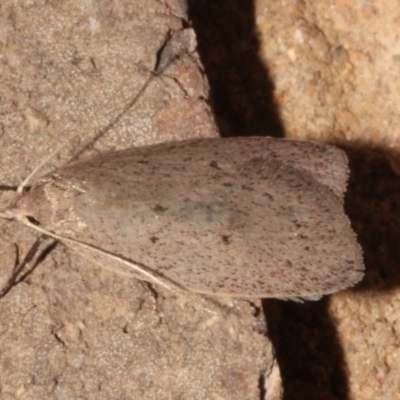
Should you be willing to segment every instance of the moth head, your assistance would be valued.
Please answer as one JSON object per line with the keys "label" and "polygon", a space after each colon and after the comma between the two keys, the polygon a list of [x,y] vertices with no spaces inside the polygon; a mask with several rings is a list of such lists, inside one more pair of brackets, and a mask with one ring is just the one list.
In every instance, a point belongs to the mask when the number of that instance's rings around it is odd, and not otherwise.
{"label": "moth head", "polygon": [[30,204],[30,196],[26,195],[30,192],[30,187],[18,187],[17,191],[11,201],[6,205],[0,208],[0,218],[9,219],[15,219],[20,220],[23,218],[30,218],[35,220],[35,217],[30,215],[29,210],[31,209]]}

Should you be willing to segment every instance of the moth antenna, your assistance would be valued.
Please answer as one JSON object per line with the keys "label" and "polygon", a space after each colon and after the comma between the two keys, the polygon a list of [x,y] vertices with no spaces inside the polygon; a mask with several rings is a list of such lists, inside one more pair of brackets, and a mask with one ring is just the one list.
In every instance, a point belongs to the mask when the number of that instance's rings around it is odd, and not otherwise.
{"label": "moth antenna", "polygon": [[[146,90],[154,78],[161,76],[179,57],[179,55],[175,55],[173,59],[166,61],[164,59],[164,64],[156,66],[154,71],[149,71],[150,75],[136,94],[125,106],[105,127],[101,129],[97,135],[93,138],[78,152],[75,155],[70,161],[76,160],[85,150],[96,142],[102,136],[116,125],[119,121],[137,102]],[[65,143],[60,145],[57,149],[42,161],[25,179],[18,187],[16,193],[21,194],[34,175],[51,159],[58,154],[65,145]],[[70,139],[71,141],[75,136]],[[161,55],[162,57],[162,50]]]}
{"label": "moth antenna", "polygon": [[[100,131],[96,136],[97,137],[91,139],[90,142],[83,146],[82,150],[81,150],[75,154],[71,161],[75,160],[91,145],[108,131],[116,124],[127,111],[135,105],[137,101],[145,91],[151,82],[157,75],[154,73],[152,73],[134,97],[114,119],[102,129]],[[24,189],[31,180],[36,174],[45,164],[59,153],[66,144],[67,143],[63,143],[53,152],[47,157],[37,166],[33,170],[24,180],[18,187],[16,193],[19,194],[23,193]],[[70,142],[75,136],[68,141]]]}
{"label": "moth antenna", "polygon": [[[113,127],[130,108],[132,108],[137,101],[147,88],[148,86],[156,75],[155,73],[152,73],[138,92],[134,97],[116,117],[108,124],[104,127],[96,137],[90,140],[90,142],[83,146],[83,149],[76,153],[74,157],[69,161],[72,161],[79,157],[85,150],[103,135]],[[16,191],[17,194],[23,194],[24,189],[39,170],[43,168],[44,165],[59,153],[66,144],[67,143],[63,143],[53,152],[48,156],[38,165],[31,172],[18,187]],[[70,142],[75,136],[68,141]]]}

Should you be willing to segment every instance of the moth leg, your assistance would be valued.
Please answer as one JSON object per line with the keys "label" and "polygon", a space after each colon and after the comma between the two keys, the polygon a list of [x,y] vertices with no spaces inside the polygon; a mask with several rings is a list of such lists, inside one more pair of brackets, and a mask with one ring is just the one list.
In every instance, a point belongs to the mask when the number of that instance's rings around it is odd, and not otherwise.
{"label": "moth leg", "polygon": [[49,238],[43,235],[42,235],[38,237],[25,256],[22,261],[20,259],[19,248],[17,244],[15,244],[15,261],[13,271],[10,277],[4,287],[0,289],[0,299],[6,296],[9,291],[15,286],[19,283],[23,281],[28,277],[56,246],[57,242],[58,241],[54,240],[43,249],[36,258],[35,262],[29,267],[26,266],[33,261],[35,257],[38,253],[40,246],[45,239]]}

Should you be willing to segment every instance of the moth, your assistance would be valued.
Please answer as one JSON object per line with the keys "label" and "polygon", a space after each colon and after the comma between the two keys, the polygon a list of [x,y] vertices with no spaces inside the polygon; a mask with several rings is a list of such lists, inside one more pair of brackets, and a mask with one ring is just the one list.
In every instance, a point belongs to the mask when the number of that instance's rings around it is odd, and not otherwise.
{"label": "moth", "polygon": [[15,218],[58,239],[85,258],[111,270],[171,288],[176,287],[195,293],[243,298],[314,298],[350,287],[362,278],[364,270],[362,252],[343,207],[343,198],[349,173],[347,157],[342,150],[326,144],[264,137],[200,139],[154,145],[104,153],[63,167],[36,180],[28,190],[22,190],[1,215],[7,218]]}

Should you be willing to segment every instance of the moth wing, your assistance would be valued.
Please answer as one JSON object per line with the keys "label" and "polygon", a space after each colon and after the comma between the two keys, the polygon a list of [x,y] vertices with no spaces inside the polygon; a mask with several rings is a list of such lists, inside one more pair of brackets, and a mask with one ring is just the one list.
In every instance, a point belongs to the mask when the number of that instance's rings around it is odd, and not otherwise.
{"label": "moth wing", "polygon": [[346,190],[349,173],[348,162],[346,154],[339,148],[322,143],[301,141],[289,139],[283,139],[281,140],[271,140],[269,144],[269,151],[275,153],[281,162],[299,170],[307,172],[313,176],[318,182],[329,187],[338,197],[342,198]]}
{"label": "moth wing", "polygon": [[[290,151],[292,155],[314,157],[306,145],[285,141],[286,145],[275,145],[275,140],[263,138],[246,139],[206,139],[126,150],[107,154],[59,170],[46,192],[62,217],[58,222],[53,216],[39,219],[55,232],[105,250],[114,255],[142,266],[190,291],[225,296],[248,297],[305,297],[329,293],[351,286],[361,279],[363,267],[361,251],[342,206],[342,198],[335,193],[341,185],[328,185],[325,178],[310,172],[300,163],[287,161],[283,153]],[[126,273],[128,268],[117,261],[95,255],[95,259],[102,264],[106,263]],[[339,175],[346,176],[347,165],[339,149],[336,161]],[[316,159],[321,158],[321,145],[317,149]],[[90,250],[84,249],[88,258],[93,259]],[[65,203],[67,198],[71,199],[71,204]]]}

